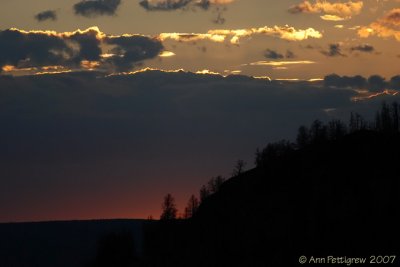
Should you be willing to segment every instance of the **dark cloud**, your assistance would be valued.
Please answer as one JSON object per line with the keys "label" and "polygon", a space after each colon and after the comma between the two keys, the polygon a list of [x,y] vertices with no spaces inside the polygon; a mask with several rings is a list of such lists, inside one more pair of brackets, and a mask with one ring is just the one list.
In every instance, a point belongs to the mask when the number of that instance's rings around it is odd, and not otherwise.
{"label": "dark cloud", "polygon": [[222,14],[226,11],[226,7],[222,7],[220,6],[228,4],[233,1],[225,0],[216,0],[212,1],[208,0],[143,0],[139,2],[139,5],[148,11],[163,11],[186,10],[195,10],[199,8],[206,11],[211,9],[216,15],[212,21],[216,24],[224,24],[226,20]]}
{"label": "dark cloud", "polygon": [[386,89],[387,85],[387,83],[385,80],[385,78],[379,75],[373,75],[368,78],[368,89],[372,92],[378,92],[383,90]]}
{"label": "dark cloud", "polygon": [[264,57],[268,59],[280,59],[284,58],[284,55],[279,53],[276,51],[269,49],[267,49],[264,54]]}
{"label": "dark cloud", "polygon": [[284,58],[291,59],[296,57],[294,53],[292,51],[288,50],[286,51],[285,55],[282,54],[274,50],[268,49],[267,49],[264,54],[264,57],[268,59],[282,59]]}
{"label": "dark cloud", "polygon": [[[35,31],[29,32],[18,30],[10,30],[0,31],[0,70],[5,66],[9,65],[13,68],[38,68],[52,66],[60,66],[64,68],[81,68],[82,63],[93,63],[99,68],[107,72],[112,72],[116,70],[125,71],[132,69],[135,65],[139,64],[144,60],[156,57],[163,50],[163,46],[160,40],[153,38],[139,35],[107,36],[96,27],[93,27],[83,31],[60,33],[41,31]],[[112,55],[106,58],[102,58],[104,44],[112,46]]]}
{"label": "dark cloud", "polygon": [[[172,192],[182,207],[186,204],[188,192],[194,192],[210,177],[219,174],[229,174],[237,157],[252,163],[255,148],[283,138],[294,140],[298,125],[308,125],[316,118],[324,121],[334,118],[347,120],[350,111],[365,111],[373,114],[384,98],[359,102],[350,101],[355,91],[324,87],[320,84],[303,82],[272,82],[240,76],[224,77],[216,75],[199,75],[183,72],[167,73],[156,70],[129,75],[106,76],[96,72],[88,72],[17,77],[0,77],[0,121],[2,127],[0,133],[0,168],[4,176],[0,179],[1,221],[8,221],[18,217],[22,220],[33,214],[37,220],[50,219],[80,218],[88,214],[99,217],[120,216],[139,209],[144,216],[159,210],[159,201],[166,192]],[[48,203],[42,199],[52,199]],[[326,109],[335,110],[327,113]],[[116,198],[116,202],[109,201]]]}
{"label": "dark cloud", "polygon": [[143,0],[138,3],[142,6],[142,7],[149,11],[165,11],[181,9],[185,7],[190,3],[194,1],[192,0],[167,0],[157,1]]}
{"label": "dark cloud", "polygon": [[389,84],[390,84],[390,88],[395,90],[399,90],[400,92],[400,75],[395,75],[397,76],[393,76],[390,81]]}
{"label": "dark cloud", "polygon": [[340,76],[336,74],[331,74],[324,77],[324,82],[325,86],[329,87],[331,86],[341,88],[346,88],[348,87],[358,89],[365,89],[367,85],[367,79],[359,75],[350,77],[351,76]]}
{"label": "dark cloud", "polygon": [[286,56],[285,54],[286,58],[290,59],[295,58],[296,58],[296,55],[291,50],[287,50],[286,52]]}
{"label": "dark cloud", "polygon": [[98,32],[94,29],[90,29],[84,32],[76,32],[72,35],[67,38],[73,41],[79,45],[79,49],[72,59],[75,63],[79,64],[82,60],[95,61],[100,60],[100,56],[102,52],[100,45],[101,41],[97,36]]}
{"label": "dark cloud", "polygon": [[68,55],[71,55],[72,51],[67,45],[63,39],[58,36],[48,34],[44,32],[23,32],[16,30],[5,30],[0,32],[0,68],[5,65],[10,65],[24,67],[33,67],[49,65],[57,65],[64,64]]}
{"label": "dark cloud", "polygon": [[48,20],[52,20],[53,21],[57,20],[57,14],[55,10],[49,10],[38,13],[34,16],[37,21],[40,22]]}
{"label": "dark cloud", "polygon": [[336,74],[331,74],[324,77],[324,85],[328,87],[346,88],[361,89],[367,89],[371,92],[381,92],[386,89],[399,90],[400,88],[400,76],[393,76],[389,82],[385,80],[385,78],[379,75],[371,75],[370,77],[366,78],[359,75],[353,76],[340,76]]}
{"label": "dark cloud", "polygon": [[75,4],[74,6],[75,14],[87,17],[94,17],[100,15],[115,15],[117,9],[121,2],[121,0],[83,0],[80,2]]}
{"label": "dark cloud", "polygon": [[359,45],[351,47],[350,50],[352,51],[356,51],[370,53],[374,52],[375,50],[373,46],[368,44],[362,44],[364,45]]}
{"label": "dark cloud", "polygon": [[135,65],[144,60],[153,58],[159,55],[159,54],[164,48],[161,42],[157,39],[138,35],[132,36],[109,37],[105,38],[105,42],[110,45],[115,45],[112,51],[115,55],[107,59],[107,62],[112,64],[118,71],[126,71],[132,69]]}
{"label": "dark cloud", "polygon": [[330,44],[328,50],[326,51],[322,51],[320,52],[326,56],[331,57],[343,56],[341,57],[343,57],[346,55],[342,53],[341,45],[339,44]]}

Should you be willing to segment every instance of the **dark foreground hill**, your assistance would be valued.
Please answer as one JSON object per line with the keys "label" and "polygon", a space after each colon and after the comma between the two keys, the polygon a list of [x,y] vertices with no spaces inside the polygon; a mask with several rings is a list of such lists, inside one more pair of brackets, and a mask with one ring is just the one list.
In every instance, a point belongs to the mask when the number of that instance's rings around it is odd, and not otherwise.
{"label": "dark foreground hill", "polygon": [[[115,237],[131,235],[133,239],[131,246],[134,247],[132,254],[140,255],[142,247],[142,230],[143,224],[147,221],[141,220],[93,220],[91,221],[71,221],[49,222],[25,223],[14,223],[0,224],[0,266],[5,267],[72,267],[89,266],[96,258],[100,247],[104,241],[110,243],[116,243],[112,239],[114,235]],[[127,244],[126,238],[119,238],[116,242]]]}
{"label": "dark foreground hill", "polygon": [[[400,188],[399,184],[400,172],[400,137],[398,133],[387,134],[364,130],[356,132],[336,141],[324,141],[284,155],[269,161],[264,165],[233,178],[224,183],[219,191],[204,201],[197,213],[188,223],[176,222],[166,222],[160,225],[158,230],[153,228],[153,238],[147,248],[148,260],[156,266],[299,266],[299,256],[327,257],[331,255],[338,257],[366,257],[368,262],[371,255],[399,255],[400,225]],[[400,265],[400,258],[394,265]]]}

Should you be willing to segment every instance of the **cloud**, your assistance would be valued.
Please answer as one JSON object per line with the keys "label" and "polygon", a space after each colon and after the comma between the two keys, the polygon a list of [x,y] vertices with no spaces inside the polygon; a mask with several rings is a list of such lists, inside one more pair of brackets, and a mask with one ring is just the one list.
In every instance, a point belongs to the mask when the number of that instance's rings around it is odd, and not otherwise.
{"label": "cloud", "polygon": [[144,0],[139,2],[140,5],[144,8],[149,11],[167,11],[180,9],[187,6],[190,3],[194,1],[190,0],[162,0],[154,1],[148,0]]}
{"label": "cloud", "polygon": [[390,11],[383,17],[372,23],[368,26],[361,27],[358,31],[358,35],[362,38],[366,38],[370,36],[376,36],[384,38],[388,38],[390,37],[394,38],[398,41],[400,41],[400,8],[397,8]]}
{"label": "cloud", "polygon": [[390,88],[396,90],[400,91],[400,75],[395,75],[397,76],[393,76],[390,80]]}
{"label": "cloud", "polygon": [[194,7],[192,8],[198,7],[204,10],[208,10],[212,5],[224,5],[232,3],[235,0],[143,0],[138,3],[144,8],[149,11],[169,11],[183,9],[189,6]]}
{"label": "cloud", "polygon": [[254,35],[260,35],[276,37],[284,40],[291,41],[302,41],[311,38],[315,38],[317,39],[322,38],[322,33],[312,28],[302,29],[296,29],[287,25],[285,26],[277,26],[269,27],[267,26],[259,28],[238,29],[234,30],[224,29],[218,29],[210,30],[206,33],[162,33],[158,36],[162,41],[169,39],[182,42],[189,42],[201,40],[209,40],[215,42],[225,42],[228,38],[230,43],[236,45],[240,44],[240,40],[244,38],[248,38]]}
{"label": "cloud", "polygon": [[350,50],[351,51],[353,52],[354,51],[369,53],[371,53],[375,51],[374,47],[372,45],[366,44],[361,44],[363,45],[359,45],[351,47]]}
{"label": "cloud", "polygon": [[373,75],[368,78],[368,87],[369,91],[373,92],[377,92],[382,91],[387,88],[387,83],[385,80],[385,78],[379,75]]}
{"label": "cloud", "polygon": [[329,49],[326,51],[322,51],[320,52],[326,56],[331,57],[335,57],[340,56],[345,57],[346,55],[342,53],[341,45],[338,43],[336,44],[331,44],[329,45]]}
{"label": "cloud", "polygon": [[295,58],[296,58],[296,55],[291,50],[287,50],[286,52],[286,56],[285,54],[286,58],[290,59]]}
{"label": "cloud", "polygon": [[223,13],[227,10],[226,5],[235,1],[233,0],[140,0],[139,5],[148,11],[163,11],[186,10],[191,10],[193,11],[199,8],[199,9],[207,11],[211,8],[217,16],[212,20],[213,23],[218,24],[224,24],[226,20],[223,16]]}
{"label": "cloud", "polygon": [[325,15],[320,17],[323,19],[336,21],[348,19],[355,15],[358,15],[361,11],[363,7],[363,1],[349,1],[344,3],[340,2],[336,2],[332,3],[325,1],[319,1],[319,0],[314,3],[310,3],[310,1],[304,1],[300,3],[289,8],[289,12],[293,14],[306,13],[325,13]]}
{"label": "cloud", "polygon": [[57,14],[55,10],[49,10],[38,13],[34,16],[37,21],[40,22],[48,20],[52,20],[53,21],[57,20]]}
{"label": "cloud", "polygon": [[97,68],[107,72],[112,72],[116,70],[128,70],[145,60],[153,58],[163,51],[163,45],[159,39],[140,35],[132,35],[110,36],[103,33],[96,27],[92,27],[85,30],[79,30],[72,32],[65,32],[59,33],[52,31],[26,31],[15,29],[0,31],[0,70],[7,71],[17,71],[18,69],[31,68],[32,71],[37,72],[52,70],[57,67],[56,71],[81,68],[90,69]]}
{"label": "cloud", "polygon": [[10,29],[8,30],[0,31],[0,68],[6,65],[11,65],[23,68],[50,65],[58,65],[63,64],[72,53],[71,48],[67,45],[63,39],[56,35],[46,32],[25,32],[14,29]]}
{"label": "cloud", "polygon": [[349,19],[349,17],[345,18],[335,15],[323,15],[319,17],[322,19],[328,21],[343,21]]}
{"label": "cloud", "polygon": [[253,62],[245,65],[256,66],[272,66],[277,67],[281,66],[294,65],[313,64],[317,63],[316,62],[308,60],[303,60],[299,61],[261,61]]}
{"label": "cloud", "polygon": [[106,15],[110,16],[116,14],[116,11],[121,2],[121,0],[82,0],[82,1],[75,4],[74,6],[74,10],[76,15],[80,15],[86,17],[95,17],[101,15]]}
{"label": "cloud", "polygon": [[267,49],[264,54],[264,57],[268,59],[280,59],[284,58],[284,55],[277,52],[273,50],[269,49]]}
{"label": "cloud", "polygon": [[142,61],[146,59],[153,58],[157,56],[162,52],[164,47],[160,41],[156,39],[143,36],[139,35],[131,35],[129,36],[119,36],[115,37],[113,36],[105,38],[105,43],[109,45],[113,45],[114,47],[111,51],[114,55],[106,59],[106,62],[111,63],[115,67],[117,71],[127,71],[133,68],[137,64]]}
{"label": "cloud", "polygon": [[324,84],[326,87],[347,88],[366,90],[370,92],[382,92],[386,90],[400,90],[400,77],[399,75],[391,77],[390,81],[386,81],[385,78],[379,75],[372,75],[367,78],[363,77],[359,75],[353,76],[340,76],[336,74],[331,74],[324,77]]}
{"label": "cloud", "polygon": [[330,86],[341,88],[348,88],[346,87],[357,89],[365,89],[367,85],[367,79],[359,75],[355,76],[340,76],[336,74],[331,74],[324,77],[324,85],[328,87],[332,87]]}
{"label": "cloud", "polygon": [[296,57],[294,53],[292,51],[288,50],[287,50],[285,55],[273,50],[269,49],[267,49],[264,54],[264,57],[268,59],[282,59],[284,58],[291,59]]}

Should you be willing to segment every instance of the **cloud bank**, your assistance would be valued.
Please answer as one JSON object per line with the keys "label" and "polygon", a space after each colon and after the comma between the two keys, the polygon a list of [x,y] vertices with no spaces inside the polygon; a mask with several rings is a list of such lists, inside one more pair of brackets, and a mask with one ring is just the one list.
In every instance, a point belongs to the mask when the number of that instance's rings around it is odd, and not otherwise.
{"label": "cloud bank", "polygon": [[[283,138],[294,140],[296,131],[300,124],[308,125],[313,119],[328,120],[333,118],[347,120],[351,110],[365,114],[373,113],[385,98],[390,102],[400,97],[385,95],[356,102],[350,100],[358,93],[351,89],[327,87],[320,83],[272,81],[259,80],[241,76],[227,76],[175,72],[145,71],[130,75],[117,75],[109,76],[96,72],[86,72],[14,77],[0,76],[0,119],[2,127],[0,134],[0,168],[8,173],[0,180],[1,210],[1,220],[7,221],[17,218],[21,221],[31,214],[37,219],[59,219],[80,218],[84,216],[109,217],[126,217],[134,212],[142,217],[158,213],[160,200],[166,191],[171,192],[185,205],[189,192],[195,192],[211,176],[229,174],[235,161],[240,158],[252,164],[255,148]],[[52,199],[51,203],[42,199]]]}

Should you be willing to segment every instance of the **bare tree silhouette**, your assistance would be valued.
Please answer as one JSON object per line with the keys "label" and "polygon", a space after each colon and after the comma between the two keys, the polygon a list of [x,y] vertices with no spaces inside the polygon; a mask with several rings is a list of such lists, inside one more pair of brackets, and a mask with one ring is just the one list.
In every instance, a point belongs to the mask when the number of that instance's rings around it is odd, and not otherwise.
{"label": "bare tree silhouette", "polygon": [[175,200],[172,196],[172,195],[168,193],[164,198],[164,201],[162,205],[162,213],[160,217],[160,220],[172,220],[177,218],[177,213],[178,211],[176,207]]}
{"label": "bare tree silhouette", "polygon": [[195,197],[197,196],[191,195],[191,198],[190,196],[186,209],[185,207],[184,218],[187,219],[192,218],[196,213],[198,209],[199,205],[199,200]]}

